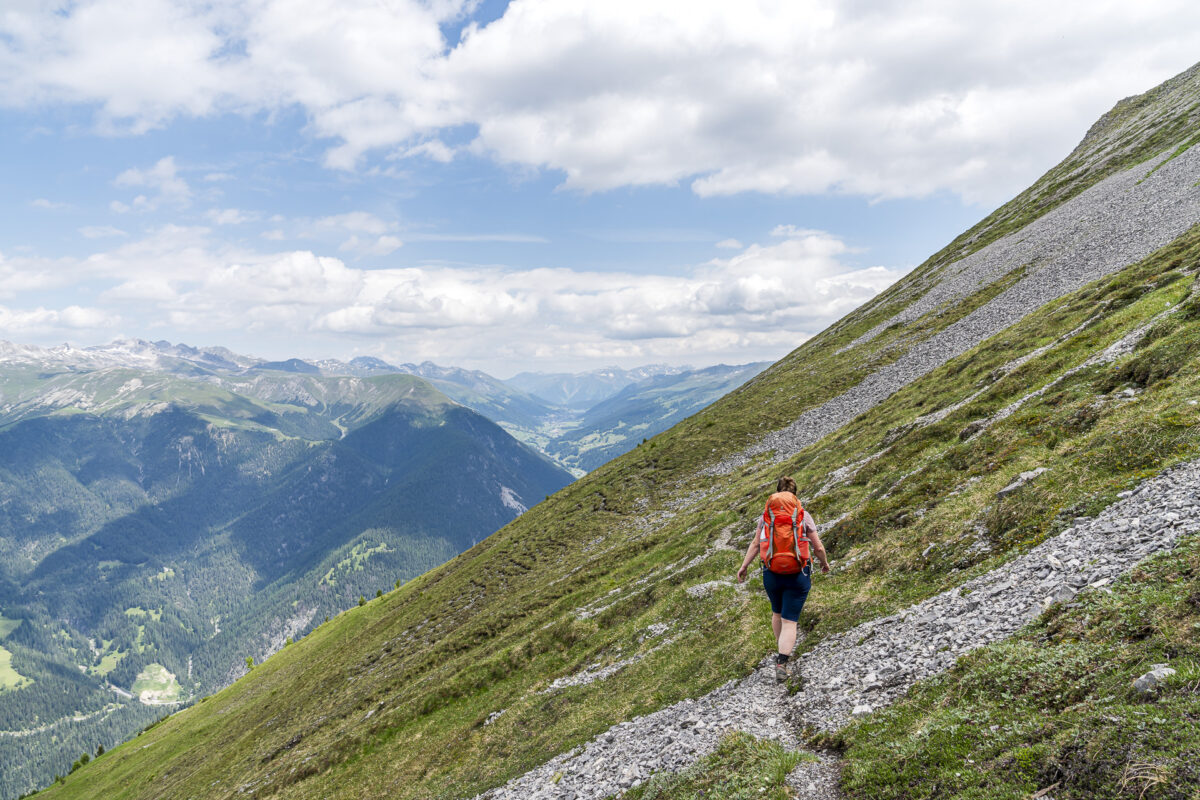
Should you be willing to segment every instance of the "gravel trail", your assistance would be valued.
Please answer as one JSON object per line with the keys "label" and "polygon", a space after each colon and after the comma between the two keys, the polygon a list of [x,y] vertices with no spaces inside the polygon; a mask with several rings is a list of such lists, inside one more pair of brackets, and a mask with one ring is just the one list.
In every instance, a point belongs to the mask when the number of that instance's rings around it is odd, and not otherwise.
{"label": "gravel trail", "polygon": [[[499,787],[479,795],[475,800],[600,800],[641,782],[656,772],[681,770],[714,750],[723,734],[736,730],[779,741],[787,748],[800,748],[797,730],[804,726],[830,731],[841,727],[854,716],[891,704],[919,680],[949,669],[960,655],[1013,634],[1051,602],[1067,602],[1082,590],[1103,590],[1145,557],[1173,547],[1181,536],[1200,531],[1200,460],[1173,468],[1145,482],[1095,518],[1078,518],[1075,525],[1004,566],[888,617],[870,621],[822,642],[801,658],[806,690],[790,698],[772,681],[768,657],[754,673],[705,695],[617,725],[585,744]],[[837,764],[826,757],[817,764],[801,764],[789,779],[802,796],[827,800],[836,797]]]}

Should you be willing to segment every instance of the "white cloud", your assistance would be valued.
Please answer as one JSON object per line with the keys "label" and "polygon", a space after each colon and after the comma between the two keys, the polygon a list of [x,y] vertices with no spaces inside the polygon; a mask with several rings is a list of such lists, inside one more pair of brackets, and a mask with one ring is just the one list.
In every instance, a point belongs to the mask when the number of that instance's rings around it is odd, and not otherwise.
{"label": "white cloud", "polygon": [[538,244],[549,243],[549,239],[543,236],[529,234],[513,233],[450,234],[422,233],[407,234],[408,239],[414,241],[457,242],[534,243]]}
{"label": "white cloud", "polygon": [[227,209],[211,209],[205,212],[205,217],[211,222],[217,225],[238,225],[257,220],[258,216],[256,213],[248,212],[233,208]]}
{"label": "white cloud", "polygon": [[319,230],[333,230],[380,235],[395,229],[394,223],[390,223],[369,212],[356,211],[322,218],[315,221],[314,227]]}
{"label": "white cloud", "polygon": [[[137,195],[132,202],[132,209],[150,211],[154,210],[164,203],[179,207],[186,206],[190,201],[192,194],[187,182],[180,177],[173,157],[169,156],[161,159],[148,169],[130,168],[120,173],[113,182],[117,187],[145,187],[154,192],[153,197],[142,194]],[[109,206],[115,211],[125,212],[131,210],[130,206],[115,201]]]}
{"label": "white cloud", "polygon": [[30,202],[31,207],[48,210],[62,210],[70,207],[70,204],[63,202],[49,200],[45,198],[38,198]]}
{"label": "white cloud", "polygon": [[283,231],[279,229],[273,229],[264,232],[261,234],[262,238],[271,241],[281,241],[286,237]]}
{"label": "white cloud", "polygon": [[69,280],[62,275],[60,264],[47,259],[23,258],[8,258],[0,253],[0,298],[12,298],[22,293],[57,287]]}
{"label": "white cloud", "polygon": [[722,249],[740,249],[744,246],[740,241],[734,238],[727,238],[716,243],[715,246]]}
{"label": "white cloud", "polygon": [[[526,366],[535,358],[562,363],[669,360],[742,362],[779,356],[898,279],[900,272],[882,267],[859,268],[845,263],[853,248],[825,232],[793,229],[731,255],[697,265],[683,276],[490,267],[359,268],[306,250],[263,254],[215,244],[208,229],[165,226],[147,237],[83,259],[45,263],[0,261],[0,277],[18,279],[27,271],[33,284],[49,275],[72,284],[86,283],[106,287],[94,300],[108,318],[122,320],[123,329],[149,330],[187,340],[199,336],[225,342],[232,331],[277,337],[294,356],[308,340],[326,352],[339,341],[347,352],[364,339],[372,339],[412,356],[497,370],[505,365]],[[360,239],[368,247],[382,238],[363,232]]]}
{"label": "white cloud", "polygon": [[347,251],[365,255],[387,256],[402,246],[403,242],[395,236],[385,235],[376,238],[372,237],[362,238],[357,235],[352,235],[339,246],[339,251]]}
{"label": "white cloud", "polygon": [[11,309],[0,305],[0,337],[17,340],[26,337],[52,335],[65,331],[100,331],[114,328],[121,320],[101,309],[71,305],[61,309],[39,307],[31,309]]}
{"label": "white cloud", "polygon": [[424,156],[440,163],[450,163],[454,157],[454,149],[438,140],[430,140],[411,147],[403,153],[404,157]]}
{"label": "white cloud", "polygon": [[120,237],[124,237],[128,235],[126,232],[113,226],[100,225],[98,226],[85,226],[78,229],[78,232],[85,238],[90,239]]}
{"label": "white cloud", "polygon": [[[371,2],[367,0],[279,0],[179,3],[168,0],[84,0],[67,5],[20,2],[0,17],[0,105],[27,107],[63,103],[96,105],[101,128],[142,132],[180,117],[304,108],[311,135],[336,141],[325,157],[330,166],[353,169],[368,152],[448,160],[462,149],[520,167],[560,170],[567,186],[591,192],[629,185],[683,185],[704,196],[750,191],[788,194],[838,192],[878,197],[919,196],[943,190],[991,203],[1022,187],[1069,149],[1091,122],[1119,97],[1143,91],[1192,63],[1200,49],[1200,6],[1180,0],[1136,3],[1022,0],[920,0],[898,5],[809,0],[746,3],[621,0],[585,4],[548,0],[513,0],[501,18],[483,28],[473,24],[450,50],[438,26],[475,7],[469,0]],[[468,144],[447,144],[464,131],[476,132]],[[158,201],[148,192],[142,206]]]}

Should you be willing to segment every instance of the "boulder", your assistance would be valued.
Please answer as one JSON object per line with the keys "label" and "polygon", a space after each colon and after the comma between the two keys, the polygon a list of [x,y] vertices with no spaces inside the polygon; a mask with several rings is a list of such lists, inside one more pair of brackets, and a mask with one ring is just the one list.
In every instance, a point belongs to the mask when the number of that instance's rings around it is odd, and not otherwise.
{"label": "boulder", "polygon": [[1163,664],[1155,664],[1151,670],[1137,678],[1133,683],[1134,688],[1141,693],[1146,694],[1155,692],[1168,676],[1176,674],[1176,670]]}

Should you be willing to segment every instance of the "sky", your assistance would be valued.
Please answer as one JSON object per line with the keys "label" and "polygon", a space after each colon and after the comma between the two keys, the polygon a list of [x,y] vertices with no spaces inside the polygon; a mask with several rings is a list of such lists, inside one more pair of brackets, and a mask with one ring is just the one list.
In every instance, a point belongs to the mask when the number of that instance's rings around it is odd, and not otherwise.
{"label": "sky", "polygon": [[580,371],[608,365],[741,363],[777,359],[892,283],[1062,159],[1103,111],[1200,61],[1200,7],[1188,2],[854,1],[412,0],[5,0],[0,18],[0,338],[19,343],[91,345],[129,337],[225,347],[262,358],[379,358],[479,368],[501,377],[525,370]]}

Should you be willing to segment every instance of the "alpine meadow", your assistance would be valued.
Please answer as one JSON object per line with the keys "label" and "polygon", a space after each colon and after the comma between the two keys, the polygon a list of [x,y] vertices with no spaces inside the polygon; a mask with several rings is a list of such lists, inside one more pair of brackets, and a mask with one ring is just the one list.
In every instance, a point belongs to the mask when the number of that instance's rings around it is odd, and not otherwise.
{"label": "alpine meadow", "polygon": [[[91,651],[74,626],[50,635],[62,659],[34,657],[39,619],[98,626],[87,675],[141,672],[151,660],[178,678],[225,666],[230,648],[284,632],[291,614],[310,613],[311,631],[260,660],[230,685],[146,726],[123,744],[87,757],[36,796],[40,798],[386,798],[432,800],[767,798],[1118,798],[1198,800],[1200,787],[1200,147],[1200,65],[1106,112],[1057,166],[898,281],[764,370],[721,377],[749,381],[604,464],[577,445],[524,436],[584,475],[576,479],[421,379],[402,375],[359,377],[353,406],[324,403],[335,377],[279,373],[187,383],[188,402],[141,396],[138,413],[111,399],[103,413],[64,413],[6,422],[0,436],[36,443],[0,449],[6,477],[16,453],[42,453],[41,490],[83,533],[52,560],[37,557],[61,528],[28,529],[26,549],[7,550],[0,678],[5,728],[38,726],[3,703],[27,681],[63,681],[80,675],[67,655]],[[801,613],[796,677],[780,686],[767,679],[775,643],[756,571],[744,585],[733,576],[778,476],[793,476],[833,561]],[[136,477],[156,438],[187,434],[228,487],[253,484],[246,493],[178,494],[138,522],[156,550],[132,564],[123,528],[106,527],[116,509],[171,492]],[[489,486],[478,524],[439,494],[428,517],[400,511],[398,501],[460,486],[439,437],[455,437],[479,467],[467,486]],[[231,584],[257,621],[247,640],[215,639],[198,591]],[[183,539],[171,516],[184,514],[262,567],[256,582],[208,548],[213,538]],[[65,571],[104,586],[103,604],[37,588]],[[617,397],[607,409],[595,407],[578,429],[603,441],[630,413]],[[26,623],[8,630],[19,558],[29,559]],[[87,435],[99,443],[79,465],[55,459],[58,444]],[[150,582],[192,588],[191,601],[149,607]],[[149,378],[113,374],[101,396],[151,392]],[[388,448],[412,455],[405,489],[389,484]],[[679,387],[661,375],[640,396],[668,400]],[[527,510],[506,516],[500,485],[513,488]],[[169,638],[197,636],[191,669]],[[364,600],[328,614],[323,592]],[[279,521],[304,537],[257,538]],[[0,505],[11,527],[37,514]],[[184,454],[157,449],[177,473]],[[448,527],[437,516],[445,503],[457,508]]]}

